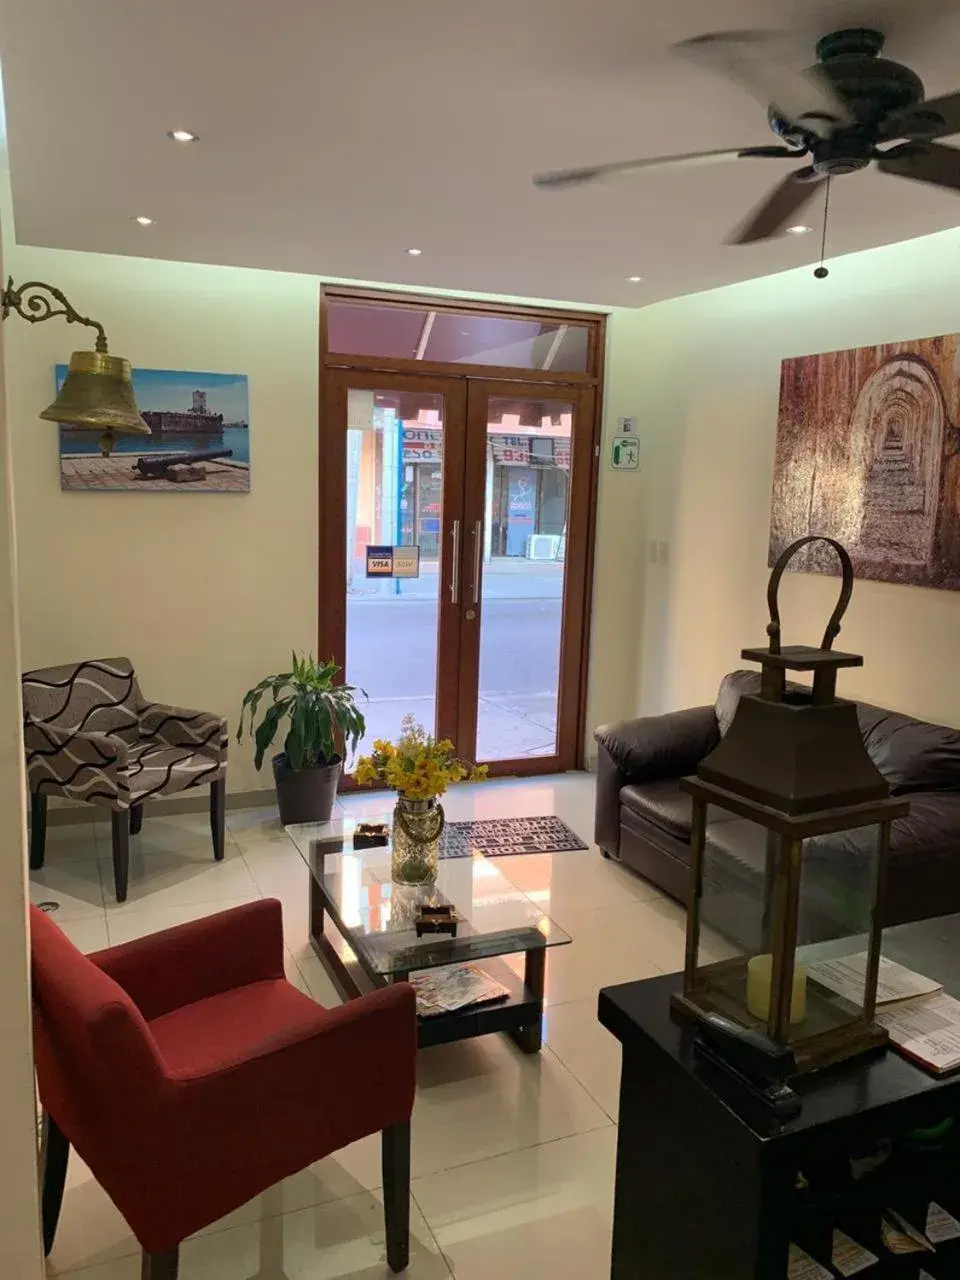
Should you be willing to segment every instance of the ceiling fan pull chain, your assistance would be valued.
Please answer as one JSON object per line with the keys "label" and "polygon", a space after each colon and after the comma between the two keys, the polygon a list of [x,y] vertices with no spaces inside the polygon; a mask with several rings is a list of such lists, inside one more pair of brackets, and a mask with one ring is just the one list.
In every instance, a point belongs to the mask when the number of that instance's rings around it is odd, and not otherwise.
{"label": "ceiling fan pull chain", "polygon": [[820,263],[814,274],[817,279],[824,279],[828,277],[830,271],[824,264],[826,245],[831,185],[832,178],[828,177],[825,183],[825,199],[820,254]]}

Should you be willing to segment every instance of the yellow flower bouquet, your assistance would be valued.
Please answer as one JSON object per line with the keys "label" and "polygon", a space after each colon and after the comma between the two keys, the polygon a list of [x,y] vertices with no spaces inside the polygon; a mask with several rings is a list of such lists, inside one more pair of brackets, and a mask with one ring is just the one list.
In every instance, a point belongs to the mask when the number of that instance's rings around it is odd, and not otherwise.
{"label": "yellow flower bouquet", "polygon": [[392,845],[392,871],[394,881],[405,884],[431,884],[436,879],[439,855],[439,840],[444,824],[444,813],[438,801],[450,785],[463,781],[478,781],[487,777],[487,767],[468,764],[456,758],[452,742],[445,740],[434,740],[411,714],[402,721],[402,731],[396,743],[376,739],[371,754],[358,758],[355,771],[355,779],[360,785],[381,786],[397,792]]}
{"label": "yellow flower bouquet", "polygon": [[395,791],[408,800],[425,801],[441,797],[450,785],[466,780],[479,781],[487,776],[487,767],[470,765],[456,759],[451,741],[433,739],[411,714],[402,720],[402,733],[395,743],[379,739],[374,742],[372,754],[358,758],[355,771],[356,781],[361,785],[379,785]]}

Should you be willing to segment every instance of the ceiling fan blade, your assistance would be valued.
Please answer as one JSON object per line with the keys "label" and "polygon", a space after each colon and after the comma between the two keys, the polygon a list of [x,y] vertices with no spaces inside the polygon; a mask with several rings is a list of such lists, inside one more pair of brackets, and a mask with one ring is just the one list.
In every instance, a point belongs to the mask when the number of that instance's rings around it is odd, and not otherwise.
{"label": "ceiling fan blade", "polygon": [[767,106],[774,106],[777,112],[786,119],[820,136],[828,136],[837,124],[853,123],[852,116],[845,102],[837,95],[828,79],[816,69],[801,70],[778,58],[775,47],[779,38],[775,33],[743,31],[707,34],[685,40],[673,46],[674,52],[732,80]]}
{"label": "ceiling fan blade", "polygon": [[891,117],[884,122],[883,134],[887,139],[900,137],[930,139],[949,136],[960,132],[960,91],[934,99],[927,100],[915,108]]}
{"label": "ceiling fan blade", "polygon": [[935,143],[908,143],[877,156],[878,167],[882,172],[910,178],[960,192],[960,150]]}
{"label": "ceiling fan blade", "polygon": [[759,206],[757,206],[726,242],[730,244],[748,244],[774,237],[790,223],[813,197],[825,179],[810,168],[806,168],[792,173],[782,180]]}
{"label": "ceiling fan blade", "polygon": [[774,146],[737,149],[726,149],[695,153],[670,155],[543,173],[533,176],[535,185],[546,188],[564,188],[612,177],[622,176],[652,168],[667,167],[695,167],[755,156],[767,157],[772,156],[794,157],[799,154],[795,149]]}

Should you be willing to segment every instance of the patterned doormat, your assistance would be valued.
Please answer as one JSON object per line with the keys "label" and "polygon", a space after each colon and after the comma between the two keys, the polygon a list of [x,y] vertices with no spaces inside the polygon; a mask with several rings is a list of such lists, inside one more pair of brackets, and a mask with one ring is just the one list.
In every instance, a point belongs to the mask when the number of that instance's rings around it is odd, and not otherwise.
{"label": "patterned doormat", "polygon": [[490,857],[535,853],[583,850],[589,847],[557,816],[542,816],[473,821],[447,822],[441,837],[440,856],[444,858],[466,857],[478,852]]}

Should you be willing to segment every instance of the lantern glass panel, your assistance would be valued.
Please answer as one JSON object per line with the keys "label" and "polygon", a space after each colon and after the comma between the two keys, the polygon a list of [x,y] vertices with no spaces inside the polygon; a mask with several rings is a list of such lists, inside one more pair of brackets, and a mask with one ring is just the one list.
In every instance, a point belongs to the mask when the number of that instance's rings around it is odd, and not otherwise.
{"label": "lantern glass panel", "polygon": [[[793,1044],[859,1021],[865,1016],[863,979],[854,997],[842,997],[812,976],[809,967],[816,962],[867,954],[876,891],[880,841],[878,825],[809,838],[798,844],[754,821],[742,818],[714,804],[707,807],[694,986],[698,1002],[751,1029],[767,1030],[772,1000],[776,1008],[776,994],[772,988],[775,950],[792,948],[794,961],[789,1030],[782,1040]],[[778,901],[788,898],[788,865],[794,847],[799,854],[793,877],[797,903],[796,936]]]}
{"label": "lantern glass panel", "polygon": [[864,1020],[869,1013],[866,986],[871,940],[872,918],[877,895],[882,829],[880,823],[806,839],[802,852],[799,913],[795,963],[796,985],[805,991],[806,1017],[790,1026],[789,1042],[793,1043],[838,1030]]}

